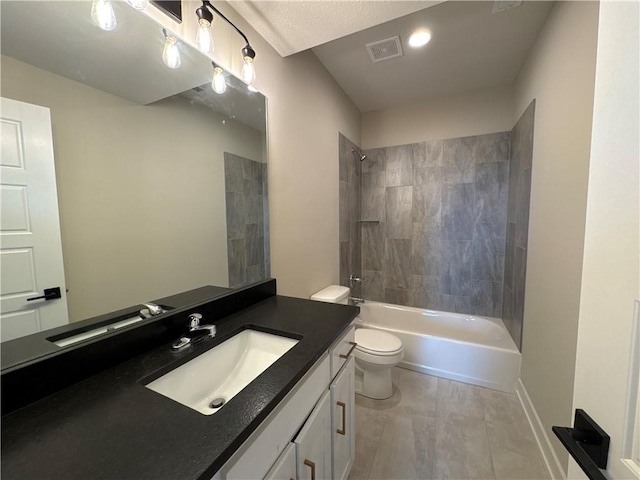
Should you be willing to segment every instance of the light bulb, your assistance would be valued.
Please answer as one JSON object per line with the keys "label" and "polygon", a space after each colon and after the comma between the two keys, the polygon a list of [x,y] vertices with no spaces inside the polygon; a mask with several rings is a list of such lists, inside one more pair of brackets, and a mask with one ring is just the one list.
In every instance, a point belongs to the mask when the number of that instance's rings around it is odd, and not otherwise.
{"label": "light bulb", "polygon": [[94,23],[102,29],[106,31],[110,31],[115,29],[117,25],[115,14],[110,0],[94,0],[92,5],[91,16]]}
{"label": "light bulb", "polygon": [[223,69],[216,66],[214,70],[212,82],[212,88],[216,93],[221,94],[225,92],[227,87],[224,75]]}
{"label": "light bulb", "polygon": [[242,79],[246,84],[250,85],[254,82],[256,78],[255,69],[253,63],[253,58],[244,56],[244,64],[242,68],[241,75]]}
{"label": "light bulb", "polygon": [[133,7],[138,10],[144,10],[148,6],[149,0],[127,0],[128,3]]}
{"label": "light bulb", "polygon": [[211,23],[205,19],[199,19],[199,25],[196,37],[196,43],[198,48],[202,53],[207,54],[212,53],[214,49],[214,43],[211,34],[210,29]]}
{"label": "light bulb", "polygon": [[178,47],[178,43],[175,37],[171,35],[167,35],[165,43],[162,57],[163,61],[169,68],[176,69],[180,67],[181,63],[180,52]]}
{"label": "light bulb", "polygon": [[427,44],[431,39],[431,35],[429,31],[423,30],[419,30],[414,32],[413,32],[409,38],[408,42],[410,46],[414,48],[418,48],[423,46]]}

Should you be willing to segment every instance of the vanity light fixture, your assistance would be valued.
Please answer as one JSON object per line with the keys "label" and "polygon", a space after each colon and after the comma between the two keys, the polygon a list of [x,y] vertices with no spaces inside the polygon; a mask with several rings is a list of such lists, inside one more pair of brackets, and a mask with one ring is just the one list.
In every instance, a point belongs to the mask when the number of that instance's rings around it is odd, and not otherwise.
{"label": "vanity light fixture", "polygon": [[106,31],[110,31],[115,29],[117,25],[115,14],[110,0],[93,0],[91,12],[91,16],[93,21],[97,26]]}
{"label": "vanity light fixture", "polygon": [[206,54],[210,53],[213,49],[213,41],[211,38],[210,26],[213,21],[213,12],[221,18],[232,27],[244,40],[246,44],[242,51],[242,55],[244,63],[241,74],[242,79],[246,84],[251,85],[255,80],[255,70],[254,66],[255,52],[251,46],[247,37],[238,27],[220,12],[217,8],[213,6],[209,0],[203,0],[201,5],[195,12],[198,18],[199,27],[196,38],[196,42],[200,51]]}
{"label": "vanity light fixture", "polygon": [[213,53],[215,44],[212,37],[210,29],[213,18],[212,14],[205,9],[205,13],[209,15],[197,13],[204,7],[200,7],[195,11],[198,15],[198,22],[199,24],[196,36],[196,44],[198,48],[202,53],[207,54]]}
{"label": "vanity light fixture", "polygon": [[426,30],[418,30],[413,32],[409,38],[408,42],[410,47],[417,48],[424,46],[431,40],[431,33]]}
{"label": "vanity light fixture", "polygon": [[180,52],[178,46],[178,42],[175,36],[163,29],[163,33],[165,37],[165,42],[162,57],[163,61],[165,65],[172,69],[176,69],[180,67],[181,63]]}
{"label": "vanity light fixture", "polygon": [[213,69],[213,76],[211,86],[215,93],[222,94],[225,92],[227,87],[223,69],[214,63],[212,61]]}

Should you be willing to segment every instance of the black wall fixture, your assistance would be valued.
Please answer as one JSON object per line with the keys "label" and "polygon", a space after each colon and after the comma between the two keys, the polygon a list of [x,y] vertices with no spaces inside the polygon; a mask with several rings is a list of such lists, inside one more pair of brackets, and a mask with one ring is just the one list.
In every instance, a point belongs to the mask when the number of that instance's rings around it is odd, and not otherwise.
{"label": "black wall fixture", "polygon": [[182,21],[182,9],[181,0],[152,0],[150,2],[159,8],[179,23],[183,22]]}
{"label": "black wall fixture", "polygon": [[576,408],[573,428],[553,426],[552,430],[585,473],[592,480],[607,480],[606,475],[599,469],[606,469],[610,439],[609,435],[583,410]]}

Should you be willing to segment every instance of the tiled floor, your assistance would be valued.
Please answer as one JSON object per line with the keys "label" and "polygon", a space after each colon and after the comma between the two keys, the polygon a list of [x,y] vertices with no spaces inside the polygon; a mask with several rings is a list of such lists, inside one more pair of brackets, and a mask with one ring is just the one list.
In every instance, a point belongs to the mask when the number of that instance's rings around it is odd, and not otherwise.
{"label": "tiled floor", "polygon": [[356,457],[349,480],[370,479],[390,480],[395,479],[433,479],[482,480],[549,479],[538,448],[517,396],[422,374],[404,369],[394,368],[394,394],[390,399],[377,401],[356,395]]}

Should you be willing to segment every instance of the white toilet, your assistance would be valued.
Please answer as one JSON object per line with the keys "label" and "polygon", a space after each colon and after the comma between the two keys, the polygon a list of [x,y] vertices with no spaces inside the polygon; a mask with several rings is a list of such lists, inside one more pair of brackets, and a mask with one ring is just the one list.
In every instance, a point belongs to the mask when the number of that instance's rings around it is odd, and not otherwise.
{"label": "white toilet", "polygon": [[[403,347],[400,339],[390,333],[380,330],[364,328],[356,328],[355,335],[355,341],[357,345],[354,351],[356,372],[355,387],[356,393],[375,399],[385,399],[391,397],[393,393],[393,387],[391,374],[392,368],[403,359]],[[312,300],[322,301],[333,303],[348,304],[350,289],[344,286],[332,285],[310,296]]]}

